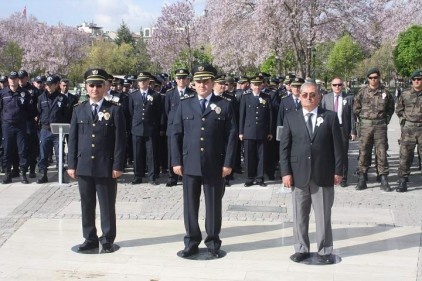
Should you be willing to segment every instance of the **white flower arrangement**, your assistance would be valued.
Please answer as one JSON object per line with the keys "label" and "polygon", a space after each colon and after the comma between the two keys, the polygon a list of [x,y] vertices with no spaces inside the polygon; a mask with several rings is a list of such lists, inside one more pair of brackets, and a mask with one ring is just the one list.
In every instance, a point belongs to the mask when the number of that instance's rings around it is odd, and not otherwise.
{"label": "white flower arrangement", "polygon": [[318,117],[316,121],[316,126],[320,126],[324,121],[325,120],[321,117]]}

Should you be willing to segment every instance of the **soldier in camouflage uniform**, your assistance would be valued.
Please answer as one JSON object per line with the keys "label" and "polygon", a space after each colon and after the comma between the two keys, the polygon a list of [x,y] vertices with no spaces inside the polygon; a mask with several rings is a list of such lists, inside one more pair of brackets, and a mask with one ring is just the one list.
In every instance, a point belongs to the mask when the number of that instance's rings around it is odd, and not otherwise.
{"label": "soldier in camouflage uniform", "polygon": [[400,153],[400,157],[398,173],[399,179],[399,185],[396,189],[397,192],[407,192],[407,180],[410,173],[410,168],[416,144],[418,144],[419,155],[422,155],[422,77],[422,70],[417,70],[411,75],[412,85],[412,89],[404,91],[400,96],[397,103],[396,112],[397,116],[400,118],[401,130]]}
{"label": "soldier in camouflage uniform", "polygon": [[356,189],[362,190],[367,188],[366,182],[367,174],[371,160],[371,151],[374,145],[377,158],[377,169],[381,177],[381,189],[388,192],[392,190],[388,183],[387,176],[389,172],[387,157],[387,149],[388,145],[387,132],[387,126],[394,112],[394,99],[380,82],[380,72],[378,68],[372,68],[367,72],[368,85],[361,88],[355,97],[353,108],[354,113],[358,117],[360,122],[359,167],[359,180]]}

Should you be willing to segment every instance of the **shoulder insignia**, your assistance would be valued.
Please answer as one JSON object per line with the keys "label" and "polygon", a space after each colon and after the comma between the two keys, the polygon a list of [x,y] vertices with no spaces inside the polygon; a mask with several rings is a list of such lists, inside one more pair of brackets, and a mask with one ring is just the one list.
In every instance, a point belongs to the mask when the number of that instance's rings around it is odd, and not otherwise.
{"label": "shoulder insignia", "polygon": [[181,101],[186,99],[191,98],[195,96],[195,94],[188,94],[190,95],[185,95],[182,97],[180,97],[180,99]]}
{"label": "shoulder insignia", "polygon": [[171,88],[166,91],[167,93],[172,91],[174,89],[172,88]]}
{"label": "shoulder insignia", "polygon": [[251,91],[246,91],[242,93],[244,94],[243,95],[253,94],[252,93]]}

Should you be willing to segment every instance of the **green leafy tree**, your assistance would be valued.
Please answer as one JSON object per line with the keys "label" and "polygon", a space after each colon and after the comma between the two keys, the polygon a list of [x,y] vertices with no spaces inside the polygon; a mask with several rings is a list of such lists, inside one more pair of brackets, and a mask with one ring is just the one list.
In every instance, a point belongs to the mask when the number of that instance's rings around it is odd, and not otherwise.
{"label": "green leafy tree", "polygon": [[393,52],[394,59],[394,63],[399,73],[404,76],[409,76],[413,71],[422,67],[422,26],[420,25],[411,26],[411,27],[405,31],[399,34],[396,47]]}
{"label": "green leafy tree", "polygon": [[9,41],[0,53],[1,60],[0,61],[0,68],[5,72],[12,70],[16,70],[20,68],[21,68],[21,64],[24,53],[24,50],[20,47],[18,43],[11,41]]}
{"label": "green leafy tree", "polygon": [[338,75],[342,76],[345,80],[349,79],[353,70],[356,66],[363,58],[363,53],[362,48],[358,44],[353,41],[352,37],[348,34],[346,34],[337,41],[332,49],[328,58],[328,68],[334,75]]}
{"label": "green leafy tree", "polygon": [[130,30],[124,21],[122,21],[122,23],[117,31],[117,36],[115,40],[115,43],[120,46],[121,45],[124,43],[129,44],[133,46],[135,45],[135,40],[132,35]]}

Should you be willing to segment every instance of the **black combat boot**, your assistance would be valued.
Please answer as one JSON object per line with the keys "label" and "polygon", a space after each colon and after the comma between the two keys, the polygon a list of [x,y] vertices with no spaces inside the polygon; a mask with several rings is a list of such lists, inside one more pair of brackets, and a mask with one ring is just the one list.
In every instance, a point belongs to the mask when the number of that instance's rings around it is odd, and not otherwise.
{"label": "black combat boot", "polygon": [[385,191],[387,192],[391,192],[392,190],[392,189],[389,184],[387,179],[387,175],[381,175],[381,184],[380,189]]}
{"label": "black combat boot", "polygon": [[20,171],[19,176],[20,174],[21,183],[26,184],[28,184],[29,183],[27,179],[26,172],[24,171]]}
{"label": "black combat boot", "polygon": [[42,175],[37,181],[38,184],[47,183],[48,181],[47,173],[45,170],[42,174]]}
{"label": "black combat boot", "polygon": [[6,172],[6,173],[2,181],[3,184],[7,184],[12,182],[12,175],[10,171]]}
{"label": "black combat boot", "polygon": [[407,190],[407,178],[403,177],[400,177],[399,180],[399,184],[397,188],[396,189],[397,192],[406,192]]}
{"label": "black combat boot", "polygon": [[365,177],[366,173],[364,174],[360,174],[359,177],[358,183],[356,187],[354,188],[357,190],[363,190],[367,188],[367,186]]}

